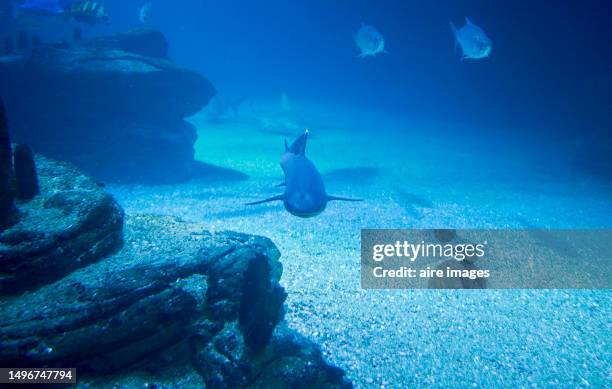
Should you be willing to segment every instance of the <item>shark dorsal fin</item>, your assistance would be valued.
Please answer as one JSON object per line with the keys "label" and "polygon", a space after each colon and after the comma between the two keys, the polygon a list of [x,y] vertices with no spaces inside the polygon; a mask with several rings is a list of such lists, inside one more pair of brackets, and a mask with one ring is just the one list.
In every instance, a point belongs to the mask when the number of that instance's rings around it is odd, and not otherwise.
{"label": "shark dorsal fin", "polygon": [[466,24],[468,25],[472,25],[472,24],[469,18],[467,17],[465,17]]}
{"label": "shark dorsal fin", "polygon": [[304,134],[303,134],[296,139],[291,145],[288,148],[286,143],[286,151],[296,155],[305,155],[306,146],[307,142],[307,139],[309,132],[308,130],[305,130]]}

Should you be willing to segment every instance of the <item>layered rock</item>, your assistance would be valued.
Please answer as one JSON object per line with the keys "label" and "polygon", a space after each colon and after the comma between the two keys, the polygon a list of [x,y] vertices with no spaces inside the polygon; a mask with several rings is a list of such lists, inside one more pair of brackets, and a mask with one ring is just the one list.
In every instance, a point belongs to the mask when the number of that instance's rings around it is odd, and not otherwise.
{"label": "layered rock", "polygon": [[77,269],[99,260],[120,248],[122,243],[123,211],[112,197],[101,189],[97,184],[72,165],[37,156],[36,165],[38,170],[40,195],[23,201],[16,201],[19,218],[18,222],[0,232],[0,294],[15,294],[59,279]]}
{"label": "layered rock", "polygon": [[127,218],[124,249],[111,257],[73,272],[57,282],[17,297],[8,298],[0,307],[0,364],[8,366],[75,366],[86,381],[102,374],[119,374],[127,368],[134,369],[159,362],[159,355],[166,354],[165,360],[183,360],[199,373],[208,388],[238,386],[291,388],[300,387],[349,387],[341,370],[325,364],[317,346],[278,323],[282,320],[285,291],[277,284],[283,270],[279,260],[280,254],[271,241],[265,238],[229,232],[209,233],[200,226],[167,217],[141,215]]}
{"label": "layered rock", "polygon": [[55,45],[44,45],[19,51],[0,58],[0,94],[4,96],[11,118],[14,141],[28,144],[38,152],[72,162],[101,180],[136,181],[140,182],[188,179],[199,169],[194,160],[193,146],[196,139],[196,129],[183,119],[198,112],[207,104],[215,92],[210,82],[197,73],[180,67],[167,58],[167,43],[161,33],[153,30],[138,30],[115,36]]}
{"label": "layered rock", "polygon": [[124,214],[114,199],[72,165],[37,156],[34,165],[29,147],[25,152],[28,162],[27,177],[38,170],[40,194],[15,202],[20,221],[0,231],[0,365],[27,367],[76,367],[83,387],[134,387],[139,378],[147,377],[146,387],[157,387],[180,379],[182,387],[228,388],[232,387],[279,388],[312,387],[346,388],[351,386],[344,378],[344,371],[326,363],[316,345],[287,328],[283,321],[286,293],[279,283],[282,272],[279,251],[268,238],[230,232],[210,233],[200,225],[162,216],[140,215],[128,217],[124,227]]}
{"label": "layered rock", "polygon": [[14,216],[15,212],[13,200],[14,200],[14,191],[12,186],[13,172],[12,148],[4,103],[0,98],[0,231],[14,222]]}

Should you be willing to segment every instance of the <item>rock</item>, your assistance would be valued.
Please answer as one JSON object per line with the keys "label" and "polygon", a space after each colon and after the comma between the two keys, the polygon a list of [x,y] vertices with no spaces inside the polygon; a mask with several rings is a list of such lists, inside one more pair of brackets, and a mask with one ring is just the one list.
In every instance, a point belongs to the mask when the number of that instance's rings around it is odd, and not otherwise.
{"label": "rock", "polygon": [[255,363],[259,366],[257,379],[251,387],[261,388],[352,388],[351,384],[344,379],[344,371],[337,367],[329,365],[324,361],[319,347],[313,342],[291,330],[285,325],[281,325],[275,332],[270,344],[267,354],[257,359]]}
{"label": "rock", "polygon": [[18,223],[0,232],[0,295],[19,293],[59,279],[73,271],[101,259],[119,248],[122,242],[123,211],[111,196],[103,191],[97,184],[70,164],[53,161],[38,155],[35,160],[39,170],[41,195],[29,201],[17,203],[21,217]]}
{"label": "rock", "polygon": [[130,53],[136,54],[147,57],[158,58],[168,58],[168,42],[162,33],[158,30],[142,28],[133,30],[127,33],[120,33],[112,36],[95,38],[81,42],[80,47],[99,49],[103,48],[108,49],[118,49]]}
{"label": "rock", "polygon": [[[314,387],[351,388],[342,370],[326,364],[317,346],[286,327],[283,321],[286,293],[279,283],[282,273],[279,251],[268,238],[230,232],[210,233],[200,225],[162,216],[140,215],[129,217],[123,230],[124,214],[118,204],[95,183],[71,165],[35,156],[40,174],[40,196],[16,203],[22,215],[18,223],[0,233],[0,365],[27,367],[77,367],[81,386],[116,387],[141,383],[147,387],[164,387],[167,381],[193,387],[236,387],[275,388]],[[29,148],[20,147],[16,153],[18,162],[25,156],[34,171]]]}
{"label": "rock", "polygon": [[40,193],[37,171],[33,153],[30,147],[24,144],[20,144],[15,147],[14,154],[14,167],[15,173],[16,195],[18,199],[25,200],[29,200]]}
{"label": "rock", "polygon": [[99,180],[142,182],[178,181],[190,178],[199,171],[194,165],[194,144],[197,136],[195,128],[183,119],[200,111],[216,92],[208,80],[196,72],[182,68],[167,58],[167,41],[157,30],[137,30],[125,34],[55,45],[45,44],[0,57],[0,92],[4,95],[11,118],[13,138],[16,142],[29,144],[34,150],[50,157],[62,158],[79,166]]}
{"label": "rock", "polygon": [[12,224],[15,212],[13,203],[14,197],[14,192],[12,186],[13,169],[12,162],[12,149],[8,125],[3,99],[0,98],[0,230]]}
{"label": "rock", "polygon": [[[200,225],[162,216],[139,215],[126,218],[125,246],[114,255],[73,272],[60,280],[19,296],[8,297],[0,307],[0,364],[8,366],[69,366],[78,368],[80,382],[99,383],[102,378],[107,387],[127,382],[142,382],[142,372],[148,372],[147,385],[163,385],[174,370],[185,372],[195,386],[202,388],[194,374],[209,388],[247,385],[260,388],[325,387],[350,387],[341,370],[325,364],[317,346],[288,329],[285,324],[276,325],[282,318],[285,293],[278,283],[282,273],[280,254],[272,242],[266,238],[230,232],[209,233]],[[262,331],[263,337],[256,335],[254,331]]]}
{"label": "rock", "polygon": [[291,330],[283,323],[276,328],[269,344],[262,353],[254,355],[248,353],[244,346],[241,333],[231,324],[225,326],[207,346],[199,348],[195,360],[196,367],[203,376],[208,388],[222,388],[239,387],[288,389],[299,388],[352,388],[351,384],[345,379],[343,370],[327,364],[323,359],[319,347],[311,341]]}
{"label": "rock", "polygon": [[[280,263],[276,262],[271,264],[264,255],[255,252],[253,256],[241,253],[233,254],[207,262],[205,270],[209,277],[210,283],[210,290],[207,296],[207,306],[211,316],[225,320],[237,321],[246,345],[252,352],[260,352],[270,339],[273,330],[283,317],[283,304],[287,295],[278,284],[282,271]],[[212,253],[206,252],[203,255],[207,258],[216,258]],[[275,252],[276,257],[281,256]]]}
{"label": "rock", "polygon": [[[209,261],[234,261],[247,265],[246,258],[266,257],[271,266],[279,267],[278,252],[267,239],[235,234],[210,234],[170,218],[141,216],[127,220],[124,248],[112,256],[71,273],[55,283],[10,299],[0,307],[0,342],[11,347],[2,347],[0,354],[1,363],[33,365],[41,364],[54,365],[69,364],[85,371],[100,373],[114,371],[127,366],[158,350],[176,343],[185,338],[187,326],[205,313],[210,284],[218,284],[218,279],[203,276]],[[200,254],[203,246],[206,254]],[[37,319],[43,315],[45,320]]]}

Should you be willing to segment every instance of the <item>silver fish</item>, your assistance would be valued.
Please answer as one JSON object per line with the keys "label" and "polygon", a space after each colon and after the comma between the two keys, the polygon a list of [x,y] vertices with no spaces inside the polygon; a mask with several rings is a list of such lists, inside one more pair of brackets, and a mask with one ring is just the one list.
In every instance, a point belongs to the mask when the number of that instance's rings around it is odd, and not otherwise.
{"label": "silver fish", "polygon": [[474,24],[466,17],[466,23],[463,27],[459,29],[451,22],[450,23],[451,28],[455,36],[455,47],[459,44],[463,52],[462,59],[479,59],[488,57],[490,55],[492,48],[492,43],[484,31],[479,27]]}
{"label": "silver fish", "polygon": [[140,9],[139,14],[139,21],[143,24],[148,24],[150,21],[152,14],[152,3],[150,2],[145,3]]}
{"label": "silver fish", "polygon": [[375,56],[380,53],[388,53],[385,49],[385,43],[384,38],[378,30],[372,26],[362,24],[362,25],[358,32],[354,36],[355,43],[361,52],[358,56],[362,58],[369,56]]}

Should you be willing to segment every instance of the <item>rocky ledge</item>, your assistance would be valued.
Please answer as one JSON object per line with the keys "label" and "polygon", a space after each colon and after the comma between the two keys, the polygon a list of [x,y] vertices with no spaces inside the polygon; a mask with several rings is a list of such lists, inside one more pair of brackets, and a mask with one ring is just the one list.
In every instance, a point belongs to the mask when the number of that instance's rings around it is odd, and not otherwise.
{"label": "rocky ledge", "polygon": [[123,212],[112,196],[102,190],[96,183],[70,164],[54,161],[41,156],[35,156],[39,180],[40,194],[31,199],[15,201],[18,222],[5,229],[0,229],[0,294],[15,294],[61,278],[78,268],[86,266],[119,249],[122,243]]}
{"label": "rocky ledge", "polygon": [[[272,388],[350,388],[342,370],[326,364],[317,346],[288,328],[283,321],[286,293],[279,283],[282,272],[279,251],[268,238],[229,232],[211,233],[201,225],[161,216],[137,215],[125,218],[120,206],[93,181],[71,165],[34,155],[27,145],[19,145],[13,153],[3,106],[0,99],[0,317],[0,366],[31,367],[77,367],[80,387],[123,387],[232,388],[239,387]],[[137,382],[146,376],[146,383]]]}
{"label": "rocky ledge", "polygon": [[142,182],[156,182],[187,179],[196,174],[202,174],[200,165],[195,162],[193,146],[197,137],[195,128],[183,119],[200,111],[215,94],[215,89],[208,80],[196,72],[184,68],[171,61],[167,56],[168,43],[160,31],[144,29],[107,37],[53,44],[47,44],[20,50],[0,57],[0,94],[4,97],[11,122],[14,140],[19,143],[27,143],[36,151],[48,156],[72,162],[99,180]]}
{"label": "rocky ledge", "polygon": [[[93,382],[102,374],[105,382],[124,379],[126,368],[135,371],[159,365],[162,354],[165,368],[150,368],[159,376],[169,369],[188,366],[207,387],[350,387],[341,370],[325,363],[317,346],[279,323],[283,320],[283,305],[286,295],[278,283],[282,273],[280,254],[272,242],[266,238],[229,232],[209,233],[199,225],[161,216],[140,215],[127,218],[124,249],[110,257],[75,271],[60,280],[19,296],[5,297],[0,306],[0,364],[7,366],[75,366],[86,382]],[[155,382],[155,375],[148,381]]]}

